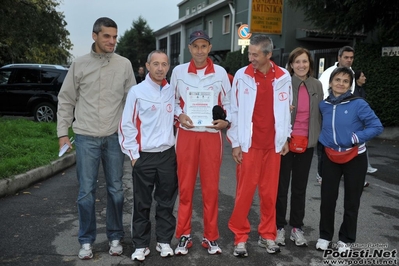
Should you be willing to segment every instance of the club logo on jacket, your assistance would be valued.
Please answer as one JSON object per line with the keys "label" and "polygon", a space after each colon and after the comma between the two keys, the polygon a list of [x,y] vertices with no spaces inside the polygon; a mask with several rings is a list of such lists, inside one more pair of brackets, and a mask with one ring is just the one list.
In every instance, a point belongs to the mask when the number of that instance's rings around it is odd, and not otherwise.
{"label": "club logo on jacket", "polygon": [[249,91],[247,87],[246,89],[245,87],[244,94],[249,94]]}
{"label": "club logo on jacket", "polygon": [[152,104],[151,111],[156,111],[156,108],[154,104],[153,106]]}
{"label": "club logo on jacket", "polygon": [[211,86],[207,89],[210,90],[214,90],[213,86]]}
{"label": "club logo on jacket", "polygon": [[284,101],[288,99],[288,94],[285,92],[281,92],[280,94],[279,92],[278,98],[280,101]]}
{"label": "club logo on jacket", "polygon": [[170,104],[169,103],[166,107],[167,112],[171,113],[172,111],[172,105]]}

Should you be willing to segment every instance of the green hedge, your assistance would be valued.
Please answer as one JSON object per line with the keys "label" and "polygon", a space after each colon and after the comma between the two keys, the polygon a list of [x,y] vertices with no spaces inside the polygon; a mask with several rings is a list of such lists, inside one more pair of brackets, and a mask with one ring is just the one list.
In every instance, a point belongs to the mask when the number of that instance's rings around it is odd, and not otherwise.
{"label": "green hedge", "polygon": [[230,72],[233,76],[234,75],[236,71],[242,67],[247,65],[249,64],[248,59],[248,48],[247,47],[242,55],[241,50],[227,53],[225,60],[220,64],[221,66],[230,68]]}
{"label": "green hedge", "polygon": [[361,43],[355,46],[355,58],[353,66],[352,66],[354,70],[361,69],[364,73],[367,79],[365,87],[367,95],[367,100],[385,127],[399,126],[399,56],[390,56],[382,57],[382,46],[378,44]]}

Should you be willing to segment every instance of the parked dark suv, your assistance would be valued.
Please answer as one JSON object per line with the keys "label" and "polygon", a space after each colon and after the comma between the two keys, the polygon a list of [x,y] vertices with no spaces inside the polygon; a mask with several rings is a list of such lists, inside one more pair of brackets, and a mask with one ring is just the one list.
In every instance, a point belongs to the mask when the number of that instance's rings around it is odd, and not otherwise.
{"label": "parked dark suv", "polygon": [[0,114],[5,115],[12,115],[33,116],[36,121],[40,121],[47,122],[56,121],[56,113],[58,101],[57,96],[68,70],[67,68],[58,65],[38,64],[13,64],[0,67]]}

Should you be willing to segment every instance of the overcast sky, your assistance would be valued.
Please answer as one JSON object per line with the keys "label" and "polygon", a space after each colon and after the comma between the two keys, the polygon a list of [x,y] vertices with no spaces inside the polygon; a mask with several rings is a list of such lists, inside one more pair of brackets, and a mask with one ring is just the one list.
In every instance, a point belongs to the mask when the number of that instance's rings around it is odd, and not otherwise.
{"label": "overcast sky", "polygon": [[125,31],[131,29],[133,21],[136,21],[140,15],[146,20],[150,28],[155,31],[177,20],[178,20],[178,9],[177,4],[183,0],[92,0],[63,0],[57,9],[64,13],[65,19],[68,25],[66,27],[70,34],[69,38],[74,46],[72,51],[70,51],[75,58],[84,55],[90,51],[90,47],[93,41],[91,37],[92,29],[95,20],[100,17],[109,17],[117,23],[119,36],[123,35]]}

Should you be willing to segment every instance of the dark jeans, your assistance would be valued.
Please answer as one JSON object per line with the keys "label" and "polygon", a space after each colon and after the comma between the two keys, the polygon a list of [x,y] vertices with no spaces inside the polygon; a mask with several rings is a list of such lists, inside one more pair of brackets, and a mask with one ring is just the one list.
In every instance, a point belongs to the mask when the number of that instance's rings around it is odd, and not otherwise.
{"label": "dark jeans", "polygon": [[343,220],[339,232],[339,239],[345,243],[352,243],[356,241],[357,221],[360,204],[360,199],[362,194],[367,168],[367,158],[366,153],[359,154],[359,155],[350,161],[344,164],[337,164],[329,160],[325,153],[323,155],[323,167],[322,172],[323,180],[321,186],[321,202],[320,211],[321,215],[320,220],[320,238],[330,241],[332,240],[334,233],[335,213],[341,177],[343,174],[344,180],[344,213]]}
{"label": "dark jeans", "polygon": [[314,151],[314,148],[309,148],[303,153],[296,153],[290,152],[284,156],[281,157],[280,171],[278,192],[276,204],[276,220],[277,228],[282,228],[287,224],[286,219],[287,203],[289,186],[291,180],[291,203],[289,224],[293,227],[299,228],[303,226],[303,221],[305,214],[306,188],[307,188],[308,178]]}
{"label": "dark jeans", "polygon": [[153,191],[156,204],[155,218],[156,222],[156,237],[158,242],[163,243],[170,243],[175,231],[176,221],[173,211],[177,195],[178,182],[177,179],[177,167],[175,149],[173,147],[163,152],[150,153],[146,152],[140,152],[140,157],[136,162],[133,168],[132,174],[133,180],[133,197],[132,234],[133,243],[136,248],[144,248],[149,246],[151,234],[150,210],[152,203],[152,197]]}

